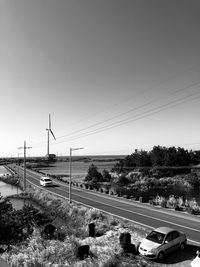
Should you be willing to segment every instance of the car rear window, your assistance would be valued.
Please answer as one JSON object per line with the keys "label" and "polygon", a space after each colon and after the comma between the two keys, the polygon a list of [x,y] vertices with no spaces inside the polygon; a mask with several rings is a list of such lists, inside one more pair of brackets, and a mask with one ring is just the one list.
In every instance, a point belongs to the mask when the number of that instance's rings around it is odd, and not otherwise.
{"label": "car rear window", "polygon": [[52,180],[48,178],[44,178],[44,181],[50,181]]}

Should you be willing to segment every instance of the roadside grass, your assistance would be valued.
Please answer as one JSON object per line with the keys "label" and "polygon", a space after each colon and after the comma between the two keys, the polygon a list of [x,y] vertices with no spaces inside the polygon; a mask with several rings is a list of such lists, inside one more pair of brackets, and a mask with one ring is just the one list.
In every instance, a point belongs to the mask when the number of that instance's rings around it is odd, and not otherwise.
{"label": "roadside grass", "polygon": [[[29,188],[28,193],[34,200],[52,215],[52,223],[56,225],[57,229],[64,234],[64,241],[50,239],[52,240],[41,238],[41,228],[35,228],[34,232],[26,241],[19,245],[13,246],[11,250],[3,253],[1,257],[7,261],[11,267],[49,267],[47,266],[56,267],[126,267],[132,266],[155,267],[163,266],[176,267],[189,267],[191,260],[195,257],[196,247],[190,246],[183,252],[172,254],[166,258],[165,263],[159,263],[147,260],[139,255],[125,254],[120,245],[119,238],[121,233],[128,232],[131,234],[131,243],[136,244],[145,236],[148,231],[145,227],[106,214],[94,208],[88,208],[82,205],[74,204],[69,205],[66,200],[57,197],[40,189]],[[82,260],[77,257],[77,248],[81,245],[89,245],[90,249],[90,256]],[[88,223],[95,223],[96,237],[88,237]]]}

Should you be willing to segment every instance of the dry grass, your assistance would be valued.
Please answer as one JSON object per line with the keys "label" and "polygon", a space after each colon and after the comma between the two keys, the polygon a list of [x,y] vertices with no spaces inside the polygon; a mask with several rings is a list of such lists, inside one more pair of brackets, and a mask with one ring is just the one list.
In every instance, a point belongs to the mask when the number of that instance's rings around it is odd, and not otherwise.
{"label": "dry grass", "polygon": [[[120,246],[119,239],[120,233],[128,231],[131,235],[131,242],[135,244],[143,238],[148,230],[138,225],[105,214],[96,209],[90,209],[83,206],[73,204],[70,208],[67,202],[60,198],[55,197],[49,193],[39,190],[34,189],[29,192],[40,204],[50,210],[55,217],[54,223],[66,233],[66,237],[64,242],[57,240],[44,240],[40,235],[39,229],[36,229],[30,238],[24,243],[19,246],[13,247],[11,251],[2,254],[2,258],[6,260],[12,267],[49,267],[64,267],[68,266],[75,267],[128,267],[133,266],[156,267],[160,266],[179,267],[186,267],[190,266],[191,259],[195,257],[196,248],[191,246],[188,247],[185,252],[176,253],[169,256],[164,264],[159,263],[147,260],[138,255],[129,254],[125,254]],[[79,245],[90,245],[90,256],[83,260],[76,258],[76,250]],[[96,238],[88,237],[88,224],[92,222],[95,223],[97,235]]]}

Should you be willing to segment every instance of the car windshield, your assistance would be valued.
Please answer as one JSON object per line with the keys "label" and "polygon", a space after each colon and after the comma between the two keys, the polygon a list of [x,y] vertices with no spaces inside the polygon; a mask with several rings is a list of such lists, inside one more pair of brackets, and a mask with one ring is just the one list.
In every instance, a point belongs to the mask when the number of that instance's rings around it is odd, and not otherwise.
{"label": "car windshield", "polygon": [[145,238],[147,239],[154,242],[161,244],[162,244],[163,240],[164,240],[165,234],[155,231],[153,231]]}
{"label": "car windshield", "polygon": [[51,179],[47,178],[45,178],[44,181],[51,181]]}

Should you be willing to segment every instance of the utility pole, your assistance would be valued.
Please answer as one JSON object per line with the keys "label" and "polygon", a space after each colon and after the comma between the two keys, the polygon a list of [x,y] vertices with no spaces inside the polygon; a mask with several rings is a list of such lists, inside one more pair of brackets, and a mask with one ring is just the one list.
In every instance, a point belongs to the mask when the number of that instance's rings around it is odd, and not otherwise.
{"label": "utility pole", "polygon": [[47,129],[46,128],[47,132],[47,157],[49,160],[49,153],[50,155],[49,148],[49,143],[50,141],[49,142],[50,136],[50,132],[53,137],[55,141],[56,140],[55,136],[51,128],[51,117],[49,113],[49,125]]}
{"label": "utility pole", "polygon": [[26,141],[24,141],[24,146],[22,147],[17,148],[20,149],[24,149],[24,178],[23,182],[24,182],[23,188],[23,192],[26,193],[26,149],[29,149],[33,147],[27,147],[26,145]]}
{"label": "utility pole", "polygon": [[19,159],[19,155],[24,153],[18,153],[18,176],[20,180],[19,169],[20,162]]}

